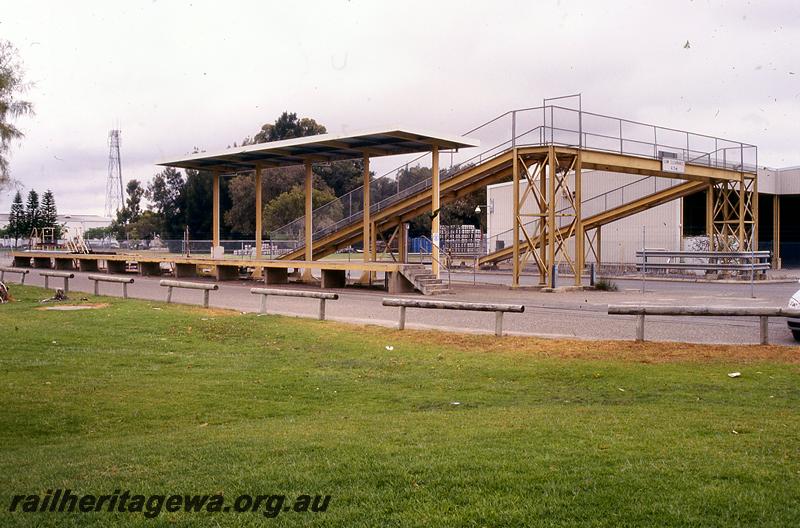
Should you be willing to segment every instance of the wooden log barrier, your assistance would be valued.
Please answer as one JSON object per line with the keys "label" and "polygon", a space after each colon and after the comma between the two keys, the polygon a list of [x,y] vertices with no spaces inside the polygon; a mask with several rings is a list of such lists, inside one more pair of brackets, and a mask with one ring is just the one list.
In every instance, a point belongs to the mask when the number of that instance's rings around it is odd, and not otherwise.
{"label": "wooden log barrier", "polygon": [[160,286],[168,288],[166,302],[171,304],[173,288],[194,289],[203,290],[203,308],[209,308],[209,297],[210,291],[215,291],[219,289],[218,285],[214,283],[202,283],[171,280],[160,280]]}
{"label": "wooden log barrier", "polygon": [[400,315],[398,329],[402,330],[405,328],[406,308],[438,309],[459,310],[490,312],[495,312],[495,335],[499,337],[503,335],[503,317],[504,313],[524,313],[524,305],[518,305],[491,303],[481,303],[449,301],[420,300],[416,299],[384,298],[382,302],[383,306],[392,306],[400,308]]}
{"label": "wooden log barrier", "polygon": [[49,288],[49,278],[62,278],[64,281],[64,287],[63,289],[65,294],[68,294],[69,290],[69,279],[74,278],[74,273],[70,272],[58,271],[44,271],[39,273],[45,280],[45,289]]}
{"label": "wooden log barrier", "polygon": [[99,290],[99,283],[102,282],[123,284],[123,298],[128,299],[128,293],[127,286],[134,283],[134,279],[131,277],[118,277],[103,275],[88,275],[88,279],[94,281],[94,295],[100,295]]}
{"label": "wooden log barrier", "polygon": [[636,341],[645,341],[645,316],[711,316],[734,317],[759,317],[759,343],[763,345],[769,344],[768,317],[791,317],[796,318],[800,317],[800,310],[778,307],[722,307],[700,306],[686,306],[608,305],[608,315],[636,315]]}
{"label": "wooden log barrier", "polygon": [[21,275],[21,280],[20,284],[24,285],[26,276],[30,271],[30,270],[22,268],[8,267],[4,266],[0,266],[0,282],[4,282],[6,273],[15,273]]}
{"label": "wooden log barrier", "polygon": [[267,296],[276,296],[319,299],[319,305],[318,320],[325,320],[326,301],[331,300],[336,300],[339,298],[338,294],[323,292],[319,292],[299,290],[267,289],[269,288],[251,288],[250,293],[257,295],[261,295],[260,313],[266,313],[267,304]]}

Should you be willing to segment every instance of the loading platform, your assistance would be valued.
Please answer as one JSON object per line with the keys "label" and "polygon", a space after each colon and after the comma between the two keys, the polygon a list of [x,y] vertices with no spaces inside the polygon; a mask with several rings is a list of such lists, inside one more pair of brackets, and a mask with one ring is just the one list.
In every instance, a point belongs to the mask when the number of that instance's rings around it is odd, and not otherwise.
{"label": "loading platform", "polygon": [[115,254],[77,254],[60,251],[13,251],[13,266],[19,268],[38,268],[64,270],[79,270],[85,272],[98,272],[103,267],[107,273],[122,274],[135,267],[142,276],[162,276],[166,264],[176,278],[190,278],[199,276],[199,270],[211,270],[217,281],[238,280],[243,274],[248,275],[255,269],[263,270],[264,283],[272,285],[288,284],[291,278],[302,280],[299,271],[305,269],[319,271],[321,275],[320,287],[325,288],[342,288],[347,286],[347,271],[361,271],[384,274],[386,289],[391,293],[404,293],[414,291],[414,284],[407,278],[419,269],[418,265],[384,262],[293,261],[283,260],[221,259],[190,257],[174,255],[150,255],[141,253]]}

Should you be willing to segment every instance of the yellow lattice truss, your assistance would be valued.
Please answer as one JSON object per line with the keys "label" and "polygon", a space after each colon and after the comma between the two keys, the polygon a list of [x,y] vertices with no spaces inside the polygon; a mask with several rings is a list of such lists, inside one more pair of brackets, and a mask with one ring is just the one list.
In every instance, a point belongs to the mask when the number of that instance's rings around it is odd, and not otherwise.
{"label": "yellow lattice truss", "polygon": [[[576,284],[580,284],[585,259],[583,247],[584,239],[580,208],[581,199],[580,192],[580,153],[560,153],[551,147],[544,156],[524,157],[515,152],[513,165],[514,205],[514,250],[513,285],[518,287],[520,274],[528,263],[534,262],[539,272],[539,284],[552,284],[553,266],[566,263],[569,270],[574,274]],[[574,253],[569,250],[567,242],[574,238],[576,247]],[[528,182],[524,190],[520,193],[520,183],[523,178]]]}
{"label": "yellow lattice truss", "polygon": [[710,197],[707,223],[709,228],[709,251],[751,251],[757,249],[757,179],[751,174],[742,174],[740,181],[722,181],[716,182],[709,187]]}

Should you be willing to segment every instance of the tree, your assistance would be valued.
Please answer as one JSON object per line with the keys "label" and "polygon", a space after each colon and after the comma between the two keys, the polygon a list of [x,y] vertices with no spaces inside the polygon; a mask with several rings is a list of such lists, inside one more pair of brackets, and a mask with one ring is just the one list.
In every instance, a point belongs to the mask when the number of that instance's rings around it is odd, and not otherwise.
{"label": "tree", "polygon": [[18,94],[28,88],[23,79],[22,67],[15,47],[7,41],[0,41],[0,189],[4,188],[10,181],[9,165],[8,158],[10,146],[13,140],[21,139],[24,135],[11,121],[25,115],[34,113],[32,103],[18,99]]}
{"label": "tree", "polygon": [[[229,180],[230,208],[224,208],[223,218],[225,223],[234,233],[251,239],[255,230],[255,183],[252,175],[240,175]],[[283,112],[273,123],[264,124],[259,132],[252,138],[244,138],[242,145],[270,142],[326,133],[326,128],[311,118],[298,119],[296,113]],[[299,166],[266,169],[262,174],[262,200],[266,209],[270,202],[285,193],[289,192],[304,181],[304,168]],[[335,179],[345,182],[352,169],[341,168],[337,167]],[[314,186],[326,192],[335,192],[320,178],[316,176]],[[314,174],[321,174],[320,166],[314,166]],[[330,168],[326,168],[329,174],[334,171]],[[339,172],[344,173],[338,177]]]}
{"label": "tree", "polygon": [[154,211],[160,219],[161,225],[157,231],[161,234],[162,238],[179,238],[182,231],[182,226],[180,220],[183,216],[183,197],[185,182],[180,171],[172,167],[167,167],[162,172],[157,174],[147,187],[146,196],[152,202]]}
{"label": "tree", "polygon": [[[289,191],[282,194],[270,202],[264,209],[264,228],[268,232],[283,226],[303,215],[305,206],[305,196],[304,187],[297,186]],[[312,205],[315,209],[337,198],[329,191],[314,189],[312,196]],[[341,215],[341,205],[334,210],[328,211],[324,218],[315,218],[315,228],[323,227],[338,219]],[[289,236],[299,236],[299,231],[295,231]]]}
{"label": "tree", "polygon": [[252,140],[245,139],[244,144],[261,143],[322,134],[326,133],[326,128],[311,118],[303,118],[298,120],[296,113],[289,113],[285,111],[273,124],[265,124]]}
{"label": "tree", "polygon": [[41,227],[46,228],[53,228],[54,238],[56,239],[60,238],[61,232],[61,226],[58,225],[57,212],[54,195],[49,189],[43,194],[40,209],[40,219]]}
{"label": "tree", "polygon": [[87,229],[84,233],[84,237],[86,240],[95,239],[104,239],[114,234],[113,226],[109,226],[105,227],[96,227]]}
{"label": "tree", "polygon": [[318,175],[332,190],[333,194],[338,197],[343,195],[362,185],[363,185],[363,160],[345,160],[323,165],[316,165],[313,167],[314,173]]}
{"label": "tree", "polygon": [[25,231],[25,236],[29,235],[34,229],[39,229],[41,227],[41,219],[39,199],[38,194],[35,190],[31,189],[28,194],[25,211],[25,220],[24,225]]}
{"label": "tree", "polygon": [[[253,175],[239,175],[229,180],[228,187],[228,196],[230,200],[230,208],[224,212],[225,223],[232,231],[248,238],[252,238],[255,228],[255,184]],[[262,177],[262,199],[265,209],[275,199],[298,186],[302,188],[305,179],[304,168],[299,166],[265,170]],[[335,196],[332,189],[315,172],[313,188]]]}
{"label": "tree", "polygon": [[26,236],[25,229],[25,213],[21,193],[17,191],[13,200],[9,216],[8,236],[14,238],[14,244],[16,248],[19,238]]}
{"label": "tree", "polygon": [[428,167],[424,167],[418,165],[399,170],[397,177],[399,180],[399,186],[400,190],[404,190],[428,179],[431,177],[431,169]]}
{"label": "tree", "polygon": [[137,221],[128,225],[128,234],[130,239],[143,239],[148,240],[152,239],[154,234],[158,234],[163,228],[163,217],[152,211],[149,210],[142,212]]}
{"label": "tree", "polygon": [[145,189],[141,185],[141,181],[133,179],[127,183],[126,187],[127,199],[124,207],[127,211],[128,220],[131,222],[137,222],[141,213],[141,200],[145,193]]}
{"label": "tree", "polygon": [[397,192],[397,187],[396,180],[385,177],[372,179],[370,191],[370,199],[372,204],[376,204],[396,194]]}
{"label": "tree", "polygon": [[[178,226],[182,231],[184,227],[188,227],[191,239],[211,239],[213,232],[212,228],[213,190],[213,181],[211,172],[192,170],[186,170],[187,177],[184,189],[183,203],[184,213],[181,219],[182,223]],[[220,200],[221,206],[226,202],[223,191],[226,187],[224,178],[221,178],[220,190],[221,194]]]}
{"label": "tree", "polygon": [[128,182],[126,186],[126,190],[127,196],[125,204],[121,209],[117,210],[117,215],[109,229],[110,234],[121,240],[131,238],[130,225],[138,222],[141,215],[141,200],[145,193],[145,191],[138,180],[133,179]]}
{"label": "tree", "polygon": [[[441,213],[441,225],[472,225],[476,227],[480,227],[482,231],[485,231],[486,225],[486,189],[482,188],[443,206]],[[482,211],[476,214],[475,209],[480,206]]]}

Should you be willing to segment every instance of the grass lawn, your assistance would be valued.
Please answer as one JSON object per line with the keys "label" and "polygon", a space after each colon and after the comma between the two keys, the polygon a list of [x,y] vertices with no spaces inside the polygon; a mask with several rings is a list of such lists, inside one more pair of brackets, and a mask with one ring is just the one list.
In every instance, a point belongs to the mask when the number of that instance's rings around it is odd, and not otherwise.
{"label": "grass lawn", "polygon": [[[797,348],[558,341],[389,330],[275,316],[262,316],[102,297],[88,300],[109,305],[96,311],[37,311],[46,290],[11,285],[16,302],[0,306],[0,526],[432,526],[800,526],[800,373]],[[223,494],[227,502],[240,494],[332,495],[326,513],[221,513],[162,512],[153,520],[140,513],[9,513],[12,496],[62,488],[95,496],[123,490],[144,494]]]}

